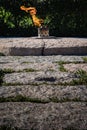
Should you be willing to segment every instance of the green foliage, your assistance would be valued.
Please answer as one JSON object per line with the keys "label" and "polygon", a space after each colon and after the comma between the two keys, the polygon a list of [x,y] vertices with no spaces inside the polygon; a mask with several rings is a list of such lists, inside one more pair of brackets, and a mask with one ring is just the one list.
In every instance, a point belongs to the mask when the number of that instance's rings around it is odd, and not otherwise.
{"label": "green foliage", "polygon": [[51,22],[51,17],[50,16],[46,16],[45,20],[44,21],[44,25],[49,26],[49,25]]}
{"label": "green foliage", "polygon": [[7,11],[2,7],[0,7],[0,20],[1,20],[0,24],[5,24],[9,27],[7,28],[11,28],[15,27],[14,22],[13,24],[14,19],[12,14],[10,13],[12,12]]}
{"label": "green foliage", "polygon": [[30,17],[26,16],[25,16],[20,20],[19,24],[19,27],[25,28],[29,28],[28,27],[33,25],[32,20]]}

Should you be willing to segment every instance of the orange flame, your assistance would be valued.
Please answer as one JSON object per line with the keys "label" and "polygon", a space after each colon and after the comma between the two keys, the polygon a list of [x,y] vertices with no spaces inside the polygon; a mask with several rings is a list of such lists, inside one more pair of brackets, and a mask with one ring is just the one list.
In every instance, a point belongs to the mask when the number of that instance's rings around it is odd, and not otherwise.
{"label": "orange flame", "polygon": [[44,22],[43,19],[41,19],[37,18],[36,13],[37,12],[36,8],[32,7],[28,7],[28,8],[24,6],[21,6],[20,9],[26,11],[28,13],[29,12],[32,18],[33,22],[35,26],[41,27],[42,23]]}

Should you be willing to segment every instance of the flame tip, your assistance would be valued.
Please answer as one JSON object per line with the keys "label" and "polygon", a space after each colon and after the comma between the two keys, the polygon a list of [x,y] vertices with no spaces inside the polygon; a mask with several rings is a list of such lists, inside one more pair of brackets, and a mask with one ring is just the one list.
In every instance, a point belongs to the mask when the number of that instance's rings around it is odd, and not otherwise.
{"label": "flame tip", "polygon": [[37,11],[35,7],[26,7],[23,5],[19,7],[21,8],[19,9],[26,11],[26,12],[30,12],[30,14],[34,23],[35,26],[41,27],[41,24],[45,21],[42,19],[40,19],[36,17],[36,13]]}

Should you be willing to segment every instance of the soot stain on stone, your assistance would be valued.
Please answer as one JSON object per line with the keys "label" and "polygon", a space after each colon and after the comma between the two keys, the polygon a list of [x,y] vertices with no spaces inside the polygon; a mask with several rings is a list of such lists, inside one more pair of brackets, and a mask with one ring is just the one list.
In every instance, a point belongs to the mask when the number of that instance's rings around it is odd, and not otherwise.
{"label": "soot stain on stone", "polygon": [[56,78],[54,77],[38,77],[34,79],[37,81],[42,81],[55,82],[56,80]]}

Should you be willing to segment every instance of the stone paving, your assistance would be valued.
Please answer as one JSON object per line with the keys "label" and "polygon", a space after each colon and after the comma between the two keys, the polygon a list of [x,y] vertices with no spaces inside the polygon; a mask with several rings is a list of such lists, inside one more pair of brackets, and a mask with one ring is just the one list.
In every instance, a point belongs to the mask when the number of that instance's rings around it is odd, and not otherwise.
{"label": "stone paving", "polygon": [[79,64],[69,63],[71,64],[66,64],[65,63],[64,68],[71,72],[74,72],[78,70],[79,69],[80,70],[81,69],[85,71],[87,71],[87,63],[82,64],[84,63]]}
{"label": "stone paving", "polygon": [[15,103],[11,102],[10,103],[6,102],[8,103],[1,103],[0,106],[0,112],[1,110],[0,117],[0,125],[2,124],[4,125],[9,124],[15,127],[17,127],[16,126],[22,130],[22,129],[27,130],[60,130],[67,129],[76,130],[74,129],[81,130],[86,130],[87,128],[87,104],[85,103],[80,103],[82,102],[77,103],[73,102],[72,103],[68,102],[64,103],[52,103],[42,104],[34,103],[24,102],[20,103],[16,102]]}
{"label": "stone paving", "polygon": [[[5,56],[0,56],[0,129],[4,130],[6,125],[6,130],[8,130],[10,126],[12,130],[67,130],[87,130],[87,54],[87,39],[81,38],[55,38],[51,37],[46,39],[34,38],[9,38],[3,39],[5,38],[0,38],[0,55],[7,55]],[[65,54],[71,54],[69,55],[63,55]]]}
{"label": "stone paving", "polygon": [[[58,55],[56,56],[4,56],[0,56],[0,74],[2,80],[0,80],[1,81],[0,86],[0,127],[3,126],[9,127],[10,126],[15,129],[20,128],[18,129],[25,130],[70,130],[87,130],[87,72],[87,56],[66,56]],[[81,76],[82,74],[83,78],[79,76]]]}

